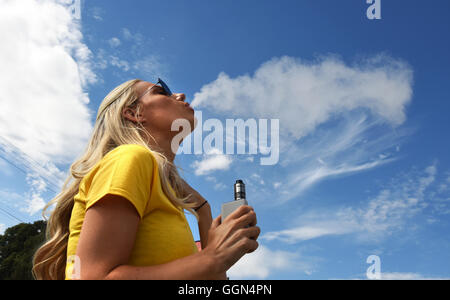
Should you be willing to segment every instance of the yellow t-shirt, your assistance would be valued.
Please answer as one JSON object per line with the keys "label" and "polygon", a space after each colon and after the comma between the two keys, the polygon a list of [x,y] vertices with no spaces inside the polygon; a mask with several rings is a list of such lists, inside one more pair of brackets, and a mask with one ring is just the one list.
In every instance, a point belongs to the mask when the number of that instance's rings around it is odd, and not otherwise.
{"label": "yellow t-shirt", "polygon": [[[67,258],[74,258],[86,210],[108,194],[112,194],[122,196],[132,203],[140,216],[140,221],[134,245],[128,265],[145,266],[162,264],[183,257],[190,255],[198,251],[191,231],[182,208],[175,206],[162,191],[157,163],[151,152],[145,147],[138,145],[122,145],[109,152],[82,180],[79,187],[79,192],[74,198],[74,205],[70,221],[70,232],[67,251]],[[72,273],[75,260],[69,259],[66,268],[66,280]]]}

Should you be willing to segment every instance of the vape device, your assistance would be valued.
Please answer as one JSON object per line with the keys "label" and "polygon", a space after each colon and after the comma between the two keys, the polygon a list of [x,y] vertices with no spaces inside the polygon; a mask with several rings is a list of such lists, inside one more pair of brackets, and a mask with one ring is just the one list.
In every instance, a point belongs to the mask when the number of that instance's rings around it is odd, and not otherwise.
{"label": "vape device", "polygon": [[222,223],[225,219],[229,215],[240,206],[244,205],[248,205],[248,203],[246,199],[245,186],[245,185],[242,180],[237,180],[235,184],[234,185],[234,198],[235,200],[231,202],[223,203],[221,209],[221,217]]}

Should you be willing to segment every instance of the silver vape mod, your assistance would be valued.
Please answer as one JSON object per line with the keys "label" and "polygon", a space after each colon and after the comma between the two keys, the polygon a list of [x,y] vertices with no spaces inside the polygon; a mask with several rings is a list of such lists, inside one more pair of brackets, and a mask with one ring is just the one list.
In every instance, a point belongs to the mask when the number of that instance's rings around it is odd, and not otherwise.
{"label": "silver vape mod", "polygon": [[234,198],[235,200],[231,202],[223,203],[221,209],[221,217],[222,223],[228,215],[229,215],[240,206],[244,205],[248,205],[248,203],[246,199],[245,186],[245,185],[242,180],[237,180],[235,184],[234,185]]}

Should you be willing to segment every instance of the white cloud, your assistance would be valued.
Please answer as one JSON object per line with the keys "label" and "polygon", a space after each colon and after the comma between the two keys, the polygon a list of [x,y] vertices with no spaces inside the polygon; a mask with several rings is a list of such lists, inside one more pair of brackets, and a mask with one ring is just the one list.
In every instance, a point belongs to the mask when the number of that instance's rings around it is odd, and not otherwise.
{"label": "white cloud", "polygon": [[227,189],[227,187],[223,182],[219,182],[215,177],[211,176],[205,176],[205,180],[211,182],[212,182],[214,190],[221,191]]}
{"label": "white cloud", "polygon": [[121,42],[119,38],[115,37],[112,38],[108,41],[109,45],[113,48],[115,48],[121,45]]}
{"label": "white cloud", "polygon": [[[405,109],[412,99],[412,70],[408,64],[400,60],[381,54],[350,65],[333,56],[323,57],[313,62],[307,62],[297,58],[288,57],[274,58],[260,66],[252,76],[247,74],[233,78],[222,72],[215,81],[205,85],[194,95],[193,106],[207,108],[219,114],[241,118],[271,118],[280,120],[280,163],[273,168],[283,169],[286,179],[281,193],[274,188],[272,192],[281,203],[301,196],[304,191],[327,178],[348,175],[369,170],[395,160],[400,141],[411,133],[409,129],[398,128],[406,119]],[[278,178],[270,178],[274,172],[263,177],[265,181],[277,182]]]}
{"label": "white cloud", "polygon": [[449,280],[450,278],[439,277],[435,277],[425,276],[421,274],[417,273],[412,273],[392,272],[381,272],[381,280]]}
{"label": "white cloud", "polygon": [[450,173],[448,172],[444,175],[447,176],[445,180],[440,185],[438,191],[440,193],[444,193],[450,191]]}
{"label": "white cloud", "polygon": [[22,201],[23,197],[23,196],[13,191],[9,190],[2,190],[4,189],[0,190],[0,202],[4,203],[6,202],[9,204],[7,205],[16,204]]}
{"label": "white cloud", "polygon": [[404,229],[409,220],[422,211],[430,204],[426,191],[435,180],[436,172],[436,165],[431,165],[421,172],[413,172],[392,180],[391,187],[383,189],[373,198],[358,207],[344,207],[327,210],[306,212],[298,218],[300,221],[299,225],[288,229],[266,233],[261,238],[268,241],[279,240],[288,243],[295,243],[326,236],[352,234],[360,241],[374,241],[382,239]]}
{"label": "white cloud", "polygon": [[213,188],[218,191],[222,191],[227,189],[227,187],[224,183],[220,182],[218,183],[216,183]]}
{"label": "white cloud", "polygon": [[263,239],[270,241],[273,240],[279,240],[288,243],[295,243],[320,237],[324,236],[346,234],[354,231],[355,229],[354,224],[346,224],[342,222],[329,222],[324,221],[320,222],[317,222],[312,225],[307,225],[290,229],[283,230],[276,232],[270,232],[264,235]]}
{"label": "white cloud", "polygon": [[164,59],[154,51],[151,50],[153,46],[149,38],[138,32],[133,32],[127,28],[123,28],[118,36],[102,41],[103,45],[95,50],[95,61],[94,65],[95,69],[104,70],[110,67],[119,69],[121,72],[112,72],[112,74],[121,78],[121,80],[127,80],[131,77],[138,78],[148,78],[145,80],[151,80],[159,77],[168,79],[168,65],[163,63]]}
{"label": "white cloud", "polygon": [[449,280],[450,278],[446,277],[442,277],[425,275],[419,273],[409,272],[382,272],[380,273],[381,277],[380,279],[368,279],[366,274],[361,274],[354,278],[351,279],[353,280]]}
{"label": "white cloud", "polygon": [[139,45],[143,42],[144,38],[144,36],[140,33],[133,33],[127,28],[123,28],[121,32],[124,39],[128,41],[132,41]]}
{"label": "white cloud", "polygon": [[374,119],[364,114],[356,113],[348,113],[340,120],[326,126],[317,128],[314,133],[298,142],[286,142],[286,149],[279,152],[284,153],[281,164],[288,171],[284,190],[289,192],[279,201],[283,202],[301,196],[304,191],[322,181],[331,177],[346,176],[373,169],[379,167],[396,160],[395,145],[410,134],[410,130],[406,129],[387,130],[380,124],[380,120]]}
{"label": "white cloud", "polygon": [[[195,170],[195,175],[199,176],[204,175],[217,170],[228,170],[233,160],[229,155],[224,155],[219,149],[214,149],[202,157],[204,158],[200,161],[194,161],[192,166]],[[222,188],[219,185],[218,188]]]}
{"label": "white cloud", "polygon": [[162,63],[162,59],[157,55],[153,54],[154,55],[147,55],[137,58],[132,64],[133,71],[147,78],[151,78],[162,77],[168,77],[168,70],[167,66]]}
{"label": "white cloud", "polygon": [[26,216],[22,214],[28,206],[27,203],[27,194],[20,194],[8,189],[0,189],[0,206],[9,213],[3,214],[6,216],[8,215],[12,220],[16,221],[20,220],[25,219]]}
{"label": "white cloud", "polygon": [[[58,168],[58,164],[68,164],[83,150],[92,127],[91,122],[91,113],[88,108],[89,96],[83,91],[88,85],[96,82],[97,78],[92,69],[92,53],[84,43],[79,21],[75,19],[69,8],[56,0],[44,0],[40,1],[28,0],[14,1],[0,0],[0,35],[2,39],[0,50],[0,88],[2,92],[0,99],[0,142],[1,154],[7,157],[31,176],[38,174],[52,182],[56,186],[60,186],[64,174]],[[30,186],[28,212],[32,214],[43,202],[41,195],[45,188],[37,186],[33,181]]]}
{"label": "white cloud", "polygon": [[26,180],[29,187],[29,191],[24,192],[20,194],[9,190],[0,190],[0,204],[3,206],[8,208],[11,212],[13,214],[21,219],[26,218],[26,215],[22,215],[22,213],[26,213],[30,216],[33,216],[42,210],[42,209],[46,204],[44,194],[48,190],[47,183],[37,174],[33,175],[28,174]]}
{"label": "white cloud", "polygon": [[282,184],[281,182],[274,182],[273,185],[274,189],[278,189]]}
{"label": "white cloud", "polygon": [[392,160],[378,160],[376,161],[355,166],[351,165],[349,166],[345,164],[338,166],[330,167],[324,166],[312,168],[313,169],[307,171],[305,170],[296,174],[291,175],[288,183],[286,189],[290,191],[285,198],[280,199],[281,201],[285,200],[290,199],[294,196],[301,194],[302,192],[316,183],[324,179],[329,177],[358,172],[369,169],[373,168],[391,161]]}
{"label": "white cloud", "polygon": [[28,213],[31,217],[32,216],[39,212],[45,207],[46,203],[46,202],[43,198],[40,193],[31,193],[27,198],[26,202],[27,206],[25,207],[23,211]]}
{"label": "white cloud", "polygon": [[6,176],[10,176],[13,175],[13,172],[9,163],[7,163],[4,159],[0,158],[0,172],[6,175]]}
{"label": "white cloud", "polygon": [[202,87],[200,92],[196,93],[192,103],[194,107],[200,106],[210,108],[217,112],[222,112],[242,116],[261,118],[266,117],[280,118],[280,127],[298,140],[335,115],[343,112],[360,108],[369,109],[372,113],[381,117],[388,122],[395,125],[401,124],[406,119],[404,109],[410,101],[412,94],[412,72],[408,65],[401,61],[393,59],[385,55],[380,55],[363,61],[359,66],[348,66],[335,57],[325,57],[315,63],[304,62],[299,59],[285,56],[280,58],[275,58],[263,64],[255,73],[253,77],[246,75],[232,79],[222,71],[215,81]]}
{"label": "white cloud", "polygon": [[53,161],[65,162],[77,155],[84,145],[91,128],[89,111],[87,105],[89,98],[83,91],[83,85],[95,81],[95,75],[91,72],[89,63],[90,51],[82,42],[82,37],[79,27],[65,7],[53,1],[35,1],[31,0],[15,1],[1,0],[0,21],[0,34],[2,38],[2,46],[0,50],[0,88],[3,92],[0,102],[0,135],[5,140],[17,146],[21,150],[35,160],[46,163],[51,157]]}
{"label": "white cloud", "polygon": [[276,250],[271,250],[265,246],[260,245],[256,251],[244,256],[234,265],[228,270],[227,275],[232,279],[265,279],[275,272],[293,270],[297,271],[302,270],[306,272],[311,272],[310,268],[307,263],[301,262],[299,254],[286,251]]}
{"label": "white cloud", "polygon": [[104,20],[103,17],[105,13],[105,12],[102,8],[98,7],[93,7],[88,11],[88,15],[95,19],[97,21],[102,21]]}
{"label": "white cloud", "polygon": [[130,66],[128,62],[125,60],[123,60],[116,56],[112,56],[111,54],[110,58],[110,62],[111,66],[112,66],[116,67],[120,69],[124,72],[126,72],[130,70]]}
{"label": "white cloud", "polygon": [[27,212],[31,216],[39,212],[45,207],[46,203],[42,195],[47,189],[47,183],[38,175],[34,175],[28,174],[26,179],[28,184],[30,188],[30,192],[27,193],[25,202],[26,206],[21,208],[22,211]]}
{"label": "white cloud", "polygon": [[6,229],[6,225],[5,224],[1,224],[0,222],[0,235],[3,235]]}

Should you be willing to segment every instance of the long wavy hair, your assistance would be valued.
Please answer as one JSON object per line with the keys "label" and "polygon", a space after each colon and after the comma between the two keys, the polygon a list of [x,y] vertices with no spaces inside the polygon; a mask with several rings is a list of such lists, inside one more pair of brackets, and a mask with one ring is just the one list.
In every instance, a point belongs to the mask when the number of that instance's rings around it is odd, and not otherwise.
{"label": "long wavy hair", "polygon": [[[195,204],[189,203],[190,195],[184,190],[181,178],[175,165],[162,154],[150,148],[145,139],[153,138],[142,124],[133,122],[123,117],[122,111],[126,108],[132,108],[138,116],[140,109],[140,105],[135,87],[142,80],[137,79],[126,82],[117,87],[108,94],[102,102],[99,108],[93,132],[87,147],[81,157],[70,166],[70,173],[64,184],[61,192],[47,204],[43,211],[44,219],[49,208],[54,207],[47,222],[46,241],[36,252],[33,259],[33,274],[36,279],[64,279],[67,257],[67,247],[69,235],[69,224],[74,203],[74,196],[78,193],[80,182],[105,155],[116,147],[126,144],[135,144],[144,146],[151,151],[157,162],[163,191],[172,203],[191,212],[194,216],[199,218],[193,208]],[[175,196],[169,189],[169,183],[175,192]]]}

